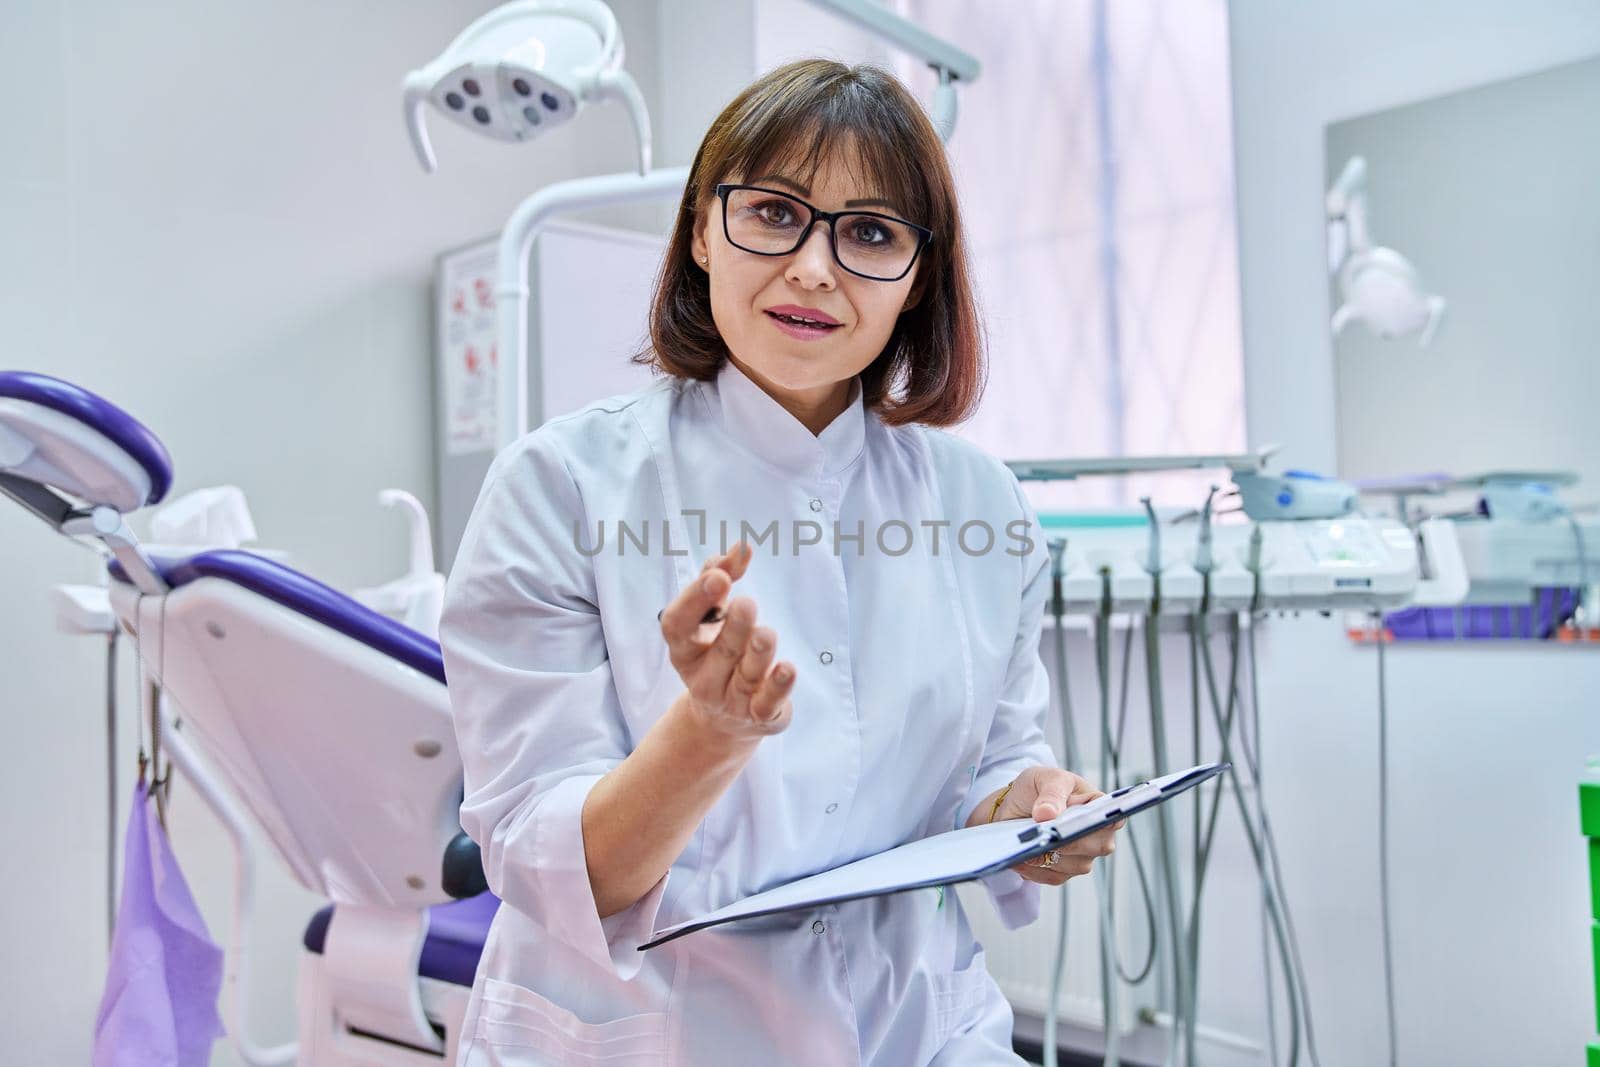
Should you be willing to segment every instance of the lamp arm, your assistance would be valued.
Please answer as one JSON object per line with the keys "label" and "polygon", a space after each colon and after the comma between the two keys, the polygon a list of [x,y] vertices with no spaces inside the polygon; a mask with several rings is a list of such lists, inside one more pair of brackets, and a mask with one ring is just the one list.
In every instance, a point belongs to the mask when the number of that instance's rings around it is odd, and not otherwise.
{"label": "lamp arm", "polygon": [[948,141],[954,130],[957,108],[954,81],[973,82],[979,75],[982,66],[974,56],[950,44],[872,0],[810,0],[815,4],[859,27],[883,37],[903,50],[927,62],[937,73],[938,79],[929,110],[930,119],[943,141]]}
{"label": "lamp arm", "polygon": [[639,175],[644,176],[649,173],[652,165],[652,135],[650,119],[646,103],[635,81],[628,72],[619,69],[601,73],[596,83],[598,96],[619,100],[627,110],[637,139]]}
{"label": "lamp arm", "polygon": [[413,148],[424,171],[430,174],[436,171],[436,159],[426,130],[425,115],[429,95],[428,86],[431,80],[421,72],[413,72],[406,77],[403,86],[403,104],[408,133]]}
{"label": "lamp arm", "polygon": [[967,82],[976,81],[982,66],[974,56],[935,36],[914,23],[870,0],[810,0],[815,4],[860,27],[877,34],[941,71],[947,71],[952,78]]}

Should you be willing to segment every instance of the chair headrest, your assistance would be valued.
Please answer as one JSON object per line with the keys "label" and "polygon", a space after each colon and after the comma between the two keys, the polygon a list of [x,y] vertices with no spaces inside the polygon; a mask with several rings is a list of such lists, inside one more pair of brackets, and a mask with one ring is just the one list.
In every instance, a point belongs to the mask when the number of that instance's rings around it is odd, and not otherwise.
{"label": "chair headrest", "polygon": [[[161,501],[172,486],[172,461],[165,447],[147,427],[111,402],[74,384],[48,375],[24,371],[0,371],[0,426],[27,441],[38,452],[31,467],[26,461],[15,473],[89,501],[126,512]],[[37,418],[40,409],[66,418]]]}

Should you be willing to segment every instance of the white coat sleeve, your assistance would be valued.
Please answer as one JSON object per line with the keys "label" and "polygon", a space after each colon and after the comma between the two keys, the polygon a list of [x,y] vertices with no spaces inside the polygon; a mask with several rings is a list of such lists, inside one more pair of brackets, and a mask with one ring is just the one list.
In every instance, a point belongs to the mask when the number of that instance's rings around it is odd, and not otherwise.
{"label": "white coat sleeve", "polygon": [[440,633],[454,723],[464,770],[463,829],[479,844],[489,887],[502,901],[524,913],[546,932],[626,980],[638,973],[643,955],[636,950],[653,932],[667,875],[632,907],[601,920],[588,876],[580,813],[591,787],[631,751],[597,607],[592,558],[581,553],[578,530],[592,529],[584,515],[583,501],[553,434],[536,432],[498,456],[486,476],[447,583]]}
{"label": "white coat sleeve", "polygon": [[[1022,577],[1018,619],[1010,658],[978,769],[958,814],[957,826],[964,826],[983,799],[1013,781],[1023,770],[1036,765],[1057,766],[1057,760],[1044,734],[1043,718],[1051,706],[1050,682],[1040,651],[1043,616],[1051,584],[1049,552],[1036,515],[1013,476],[1012,482],[1021,516],[1028,522],[1029,552],[1020,559]],[[1009,870],[981,879],[1005,928],[1015,929],[1036,921],[1040,910],[1040,886]]]}

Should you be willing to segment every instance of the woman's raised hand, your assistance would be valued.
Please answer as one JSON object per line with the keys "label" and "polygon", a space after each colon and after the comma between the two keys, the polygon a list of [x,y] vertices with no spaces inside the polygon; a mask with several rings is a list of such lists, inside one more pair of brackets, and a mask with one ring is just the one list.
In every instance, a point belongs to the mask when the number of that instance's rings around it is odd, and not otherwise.
{"label": "woman's raised hand", "polygon": [[[794,666],[786,661],[775,664],[776,634],[770,627],[756,626],[757,608],[750,597],[738,597],[723,606],[734,582],[743,576],[753,556],[753,549],[743,540],[726,554],[707,559],[697,580],[684,589],[661,613],[661,632],[668,646],[670,660],[685,684],[688,707],[694,719],[705,728],[729,738],[753,740],[785,730],[793,713],[790,696],[795,676]],[[701,623],[709,611],[722,605],[721,621]]]}

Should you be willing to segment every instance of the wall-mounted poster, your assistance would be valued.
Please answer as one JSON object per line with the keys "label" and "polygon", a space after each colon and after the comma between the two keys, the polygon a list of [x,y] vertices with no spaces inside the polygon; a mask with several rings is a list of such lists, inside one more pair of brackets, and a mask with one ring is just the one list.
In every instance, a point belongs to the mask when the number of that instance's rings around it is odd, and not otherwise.
{"label": "wall-mounted poster", "polygon": [[497,244],[493,239],[441,255],[436,276],[441,435],[448,456],[493,451],[495,442],[498,354],[496,345],[495,292]]}
{"label": "wall-mounted poster", "polygon": [[[648,343],[648,310],[654,279],[662,257],[662,237],[559,218],[544,224],[528,268],[530,301],[527,332],[528,410],[532,427],[601,398],[635,390],[652,382],[650,371],[630,358]],[[486,472],[498,448],[498,374],[515,375],[518,353],[496,351],[496,296],[499,238],[491,237],[438,255],[435,268],[436,364],[436,521],[440,532],[438,558],[451,562]]]}

